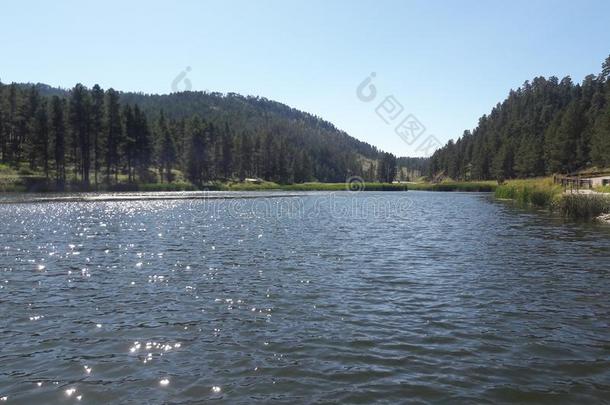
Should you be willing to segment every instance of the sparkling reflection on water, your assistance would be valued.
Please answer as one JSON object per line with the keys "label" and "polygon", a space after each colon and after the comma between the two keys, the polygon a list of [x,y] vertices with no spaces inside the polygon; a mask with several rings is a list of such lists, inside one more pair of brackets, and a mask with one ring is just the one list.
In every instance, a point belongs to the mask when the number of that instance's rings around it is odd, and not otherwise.
{"label": "sparkling reflection on water", "polygon": [[[610,397],[610,232],[603,226],[562,223],[544,214],[520,211],[477,194],[409,193],[361,193],[319,204],[322,194],[296,196],[298,213],[269,209],[285,203],[277,199],[242,199],[238,208],[228,200],[106,201],[0,205],[0,400],[10,403],[191,403],[196,401],[303,403],[435,402],[458,403],[485,402],[600,402]],[[350,215],[351,204],[368,198],[403,199],[409,196],[408,214]]]}

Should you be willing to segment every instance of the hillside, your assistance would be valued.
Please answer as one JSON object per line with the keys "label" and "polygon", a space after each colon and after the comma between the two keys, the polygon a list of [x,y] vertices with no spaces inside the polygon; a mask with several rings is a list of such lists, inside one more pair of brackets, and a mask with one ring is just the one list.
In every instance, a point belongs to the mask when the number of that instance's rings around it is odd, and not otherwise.
{"label": "hillside", "polygon": [[343,182],[348,176],[359,176],[370,181],[392,181],[396,172],[396,158],[350,136],[323,119],[268,99],[230,93],[184,92],[162,95],[118,92],[112,89],[104,90],[95,85],[91,90],[79,84],[69,91],[42,84],[0,84],[0,160],[4,165],[40,174],[57,187],[88,188],[92,185],[127,183],[172,182],[176,177],[176,171],[183,173],[186,179],[196,185],[217,181],[237,180],[254,177],[281,183],[298,183],[310,181]]}
{"label": "hillside", "polygon": [[569,76],[560,80],[556,77],[536,77],[531,82],[527,81],[520,88],[511,91],[506,100],[494,107],[489,115],[481,116],[477,127],[472,131],[467,131],[456,141],[451,141],[433,154],[430,164],[429,175],[434,176],[442,173],[450,178],[464,180],[479,180],[534,177],[560,173],[567,173],[595,166],[600,167],[610,167],[610,56],[603,64],[601,74],[587,76],[581,84],[574,84]]}

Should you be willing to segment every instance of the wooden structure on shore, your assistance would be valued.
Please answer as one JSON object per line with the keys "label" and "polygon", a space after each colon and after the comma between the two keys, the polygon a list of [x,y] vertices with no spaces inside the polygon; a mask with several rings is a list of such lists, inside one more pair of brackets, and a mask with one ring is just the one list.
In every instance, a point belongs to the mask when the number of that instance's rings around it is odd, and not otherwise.
{"label": "wooden structure on shore", "polygon": [[586,189],[593,189],[598,187],[610,185],[610,172],[596,172],[592,173],[583,173],[563,175],[554,175],[553,178],[555,184],[560,184],[565,189],[575,190]]}

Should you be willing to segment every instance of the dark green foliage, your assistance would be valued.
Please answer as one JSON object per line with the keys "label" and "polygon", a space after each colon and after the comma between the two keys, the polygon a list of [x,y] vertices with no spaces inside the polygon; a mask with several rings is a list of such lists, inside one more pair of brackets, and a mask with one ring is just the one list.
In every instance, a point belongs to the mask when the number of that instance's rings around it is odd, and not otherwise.
{"label": "dark green foliage", "polygon": [[[415,158],[405,157],[399,157],[396,162],[399,169],[399,172],[397,176],[399,180],[408,181],[412,181],[418,178],[423,176],[427,176],[430,170],[430,158],[423,158],[419,157]],[[366,177],[371,178],[375,177],[370,174]],[[369,170],[373,170],[372,166]]]}
{"label": "dark green foliage", "polygon": [[349,136],[322,119],[263,98],[218,93],[186,92],[167,95],[147,95],[104,90],[96,84],[91,90],[80,84],[67,91],[43,85],[0,84],[0,161],[18,169],[26,164],[34,173],[44,172],[45,181],[60,190],[65,188],[80,189],[98,188],[101,175],[105,189],[136,189],[135,184],[182,181],[182,175],[199,186],[209,186],[212,182],[251,178],[286,184],[315,181],[343,183],[349,176],[360,176],[369,181],[393,182],[399,168],[407,168],[408,176],[419,177],[426,169],[427,159],[401,159],[398,163],[395,157]]}
{"label": "dark green foliage", "polygon": [[604,62],[600,76],[589,75],[579,84],[574,84],[569,77],[563,79],[538,77],[531,82],[526,81],[521,88],[510,92],[506,100],[494,108],[491,113],[480,118],[478,125],[472,132],[467,131],[455,142],[451,142],[435,152],[430,161],[429,176],[444,174],[456,180],[475,180],[538,177],[556,173],[568,173],[593,165],[600,167],[610,166],[610,57]]}
{"label": "dark green foliage", "polygon": [[396,161],[396,157],[389,153],[383,153],[378,165],[378,173],[377,177],[381,182],[390,183],[393,181],[396,176],[397,168]]}
{"label": "dark green foliage", "polygon": [[63,190],[65,186],[66,180],[65,144],[66,130],[64,111],[66,110],[66,104],[65,100],[61,99],[57,96],[53,96],[52,100],[51,115],[51,129],[52,137],[54,140],[54,151],[55,169],[56,183],[58,190]]}
{"label": "dark green foliage", "polygon": [[32,145],[33,155],[31,160],[33,164],[32,167],[37,167],[39,163],[42,165],[46,180],[49,178],[50,170],[49,165],[50,161],[49,156],[49,123],[47,103],[46,99],[42,99],[35,113],[34,132],[34,138],[32,141]]}
{"label": "dark green foliage", "polygon": [[134,162],[135,170],[140,180],[145,182],[149,181],[148,176],[148,168],[152,165],[153,159],[153,147],[151,130],[150,130],[146,116],[137,105],[134,108],[134,122],[135,128],[134,130],[135,142],[134,146],[135,150]]}
{"label": "dark green foliage", "polygon": [[607,103],[605,107],[600,112],[596,119],[593,133],[591,141],[591,158],[594,164],[600,167],[606,167],[610,166],[610,103]]}
{"label": "dark green foliage", "polygon": [[131,183],[134,181],[134,177],[133,168],[135,159],[136,149],[135,150],[137,131],[137,123],[134,116],[133,110],[129,104],[123,107],[124,131],[124,135],[122,141],[122,146],[125,156],[126,169],[128,176],[128,182]]}
{"label": "dark green foliage", "polygon": [[225,127],[222,136],[222,175],[225,180],[229,179],[232,175],[233,171],[233,136],[230,130],[228,123],[225,123]]}
{"label": "dark green foliage", "polygon": [[164,114],[162,111],[157,124],[158,133],[157,137],[158,141],[157,152],[157,159],[161,181],[162,183],[164,178],[167,182],[171,182],[173,178],[172,170],[175,164],[177,159],[175,143],[166,121]]}
{"label": "dark green foliage", "polygon": [[115,178],[115,183],[118,179],[119,151],[119,145],[121,141],[123,131],[123,127],[121,117],[119,99],[119,93],[112,89],[109,89],[106,93],[106,138],[105,142],[106,154],[106,183],[110,185],[112,170],[114,170]]}
{"label": "dark green foliage", "polygon": [[93,152],[94,160],[93,164],[94,170],[94,181],[97,188],[98,180],[99,182],[98,176],[101,169],[101,161],[102,157],[101,148],[101,141],[104,136],[104,116],[105,100],[104,102],[105,95],[103,90],[96,84],[91,91],[92,104],[91,107],[91,126],[90,128],[93,139]]}
{"label": "dark green foliage", "polygon": [[188,144],[187,155],[187,168],[186,173],[189,180],[200,187],[208,177],[207,168],[207,161],[206,157],[207,153],[206,144],[206,130],[205,125],[198,117],[194,117],[190,122],[188,126],[188,131],[190,134],[190,140]]}
{"label": "dark green foliage", "polygon": [[88,90],[81,84],[77,84],[72,90],[70,96],[70,125],[72,129],[72,138],[75,178],[80,174],[84,187],[88,189],[89,185],[90,164],[91,162],[90,156],[91,106],[91,100]]}

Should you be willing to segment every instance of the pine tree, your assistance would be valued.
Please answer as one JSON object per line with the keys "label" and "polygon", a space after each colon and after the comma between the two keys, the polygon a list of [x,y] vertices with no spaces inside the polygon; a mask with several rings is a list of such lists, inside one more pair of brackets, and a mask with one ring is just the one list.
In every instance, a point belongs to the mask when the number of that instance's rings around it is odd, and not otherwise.
{"label": "pine tree", "polygon": [[8,125],[7,121],[8,117],[6,111],[4,90],[5,86],[0,80],[0,162],[5,163],[7,162],[7,129]]}
{"label": "pine tree", "polygon": [[494,157],[492,164],[492,174],[498,182],[502,183],[505,179],[515,177],[513,176],[514,156],[512,146],[508,143],[504,143],[500,148]]}
{"label": "pine tree", "polygon": [[311,180],[311,164],[310,159],[306,152],[301,150],[296,153],[294,161],[294,183],[303,183],[307,182]]}
{"label": "pine tree", "polygon": [[608,56],[605,60],[602,65],[602,71],[600,75],[600,80],[603,82],[607,80],[610,76],[610,56]]}
{"label": "pine tree", "polygon": [[18,125],[18,114],[19,102],[17,94],[17,87],[15,83],[13,83],[8,86],[7,103],[8,104],[7,111],[5,135],[5,141],[8,145],[7,150],[7,157],[6,161],[18,167],[18,133],[17,129]]}
{"label": "pine tree", "polygon": [[119,155],[118,150],[122,137],[123,129],[121,121],[121,117],[119,99],[119,94],[112,88],[106,92],[106,113],[105,126],[107,130],[106,141],[106,182],[109,186],[111,182],[111,175],[114,168],[115,182],[118,182],[118,175]]}
{"label": "pine tree", "polygon": [[93,140],[93,156],[94,182],[97,189],[99,181],[98,176],[101,169],[102,155],[101,147],[102,145],[102,139],[104,135],[104,103],[105,93],[98,84],[93,86],[91,93],[92,102],[91,109],[91,129]]}
{"label": "pine tree", "polygon": [[233,137],[231,133],[227,122],[225,126],[222,138],[222,170],[223,176],[225,180],[229,179],[232,175],[233,166]]}
{"label": "pine tree", "polygon": [[34,153],[33,161],[40,159],[42,164],[45,177],[48,181],[50,174],[49,169],[49,127],[48,108],[46,100],[43,98],[38,106],[35,118],[36,122],[35,126]]}
{"label": "pine tree", "polygon": [[196,115],[189,123],[188,128],[190,135],[187,151],[186,167],[187,176],[190,181],[199,186],[202,186],[205,177],[204,170],[204,163],[206,152],[206,139],[204,125]]}
{"label": "pine tree", "polygon": [[546,148],[548,164],[549,169],[553,172],[560,172],[564,173],[573,171],[577,168],[576,157],[576,141],[583,128],[582,125],[582,119],[579,109],[578,101],[573,101],[562,115],[557,120],[547,133],[546,144]]}
{"label": "pine tree", "polygon": [[63,190],[65,186],[66,178],[65,151],[65,137],[66,131],[64,114],[65,106],[65,101],[56,96],[53,96],[51,104],[51,123],[52,139],[54,139],[54,154],[56,178],[56,182],[58,190]]}
{"label": "pine tree", "polygon": [[134,162],[136,171],[141,182],[142,181],[148,181],[148,170],[152,162],[152,156],[153,152],[151,135],[146,116],[136,104],[134,110],[134,119],[136,124],[135,149],[136,153]]}
{"label": "pine tree", "polygon": [[[247,134],[242,134],[240,138],[239,149],[239,177],[242,181],[253,174],[253,150],[251,137]],[[257,176],[259,172],[255,172]]]}
{"label": "pine tree", "polygon": [[77,153],[80,153],[80,166],[75,160],[75,171],[80,171],[83,187],[88,190],[90,183],[89,177],[90,169],[90,127],[91,129],[90,115],[91,103],[88,91],[82,84],[78,84],[71,90],[70,105],[70,122],[73,134],[73,144],[76,158]]}
{"label": "pine tree", "polygon": [[35,86],[30,86],[26,96],[19,110],[18,127],[18,135],[16,149],[16,161],[20,162],[22,158],[27,158],[31,169],[36,169],[36,153],[35,149],[36,135],[36,114],[41,101],[40,96]]}
{"label": "pine tree", "polygon": [[173,181],[172,169],[176,161],[176,151],[173,137],[169,129],[163,112],[162,111],[157,125],[159,131],[158,140],[159,138],[158,157],[158,161],[161,178],[161,182],[163,182],[163,177],[168,183]]}
{"label": "pine tree", "polygon": [[135,149],[137,133],[138,130],[133,111],[130,105],[125,105],[123,108],[124,130],[124,135],[122,142],[121,149],[122,149],[127,167],[128,178],[128,182],[131,183],[134,181],[134,176],[133,169],[135,158],[136,149]]}
{"label": "pine tree", "polygon": [[396,161],[396,157],[389,153],[383,153],[381,158],[378,163],[377,170],[378,168],[377,178],[379,181],[389,183],[393,182],[396,176],[397,170]]}
{"label": "pine tree", "polygon": [[608,103],[596,120],[593,134],[591,142],[591,155],[593,164],[599,167],[610,167],[610,103]]}
{"label": "pine tree", "polygon": [[523,178],[541,176],[544,174],[544,166],[542,144],[540,137],[532,136],[526,136],[521,140],[514,157],[514,169],[516,176]]}

